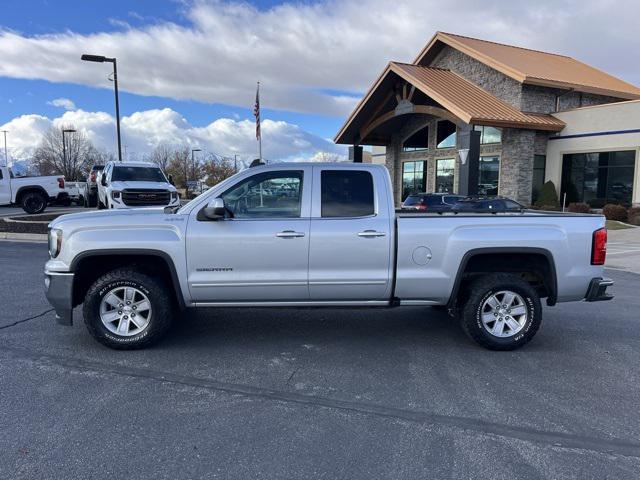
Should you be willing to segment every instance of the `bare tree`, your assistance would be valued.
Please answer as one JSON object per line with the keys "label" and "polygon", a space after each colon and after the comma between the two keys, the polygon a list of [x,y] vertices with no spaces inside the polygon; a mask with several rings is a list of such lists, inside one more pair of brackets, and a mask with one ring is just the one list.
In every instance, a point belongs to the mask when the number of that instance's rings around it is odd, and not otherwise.
{"label": "bare tree", "polygon": [[86,169],[87,164],[91,162],[92,155],[97,151],[84,133],[79,131],[67,133],[64,137],[66,144],[66,150],[63,146],[63,136],[62,129],[74,129],[73,125],[66,125],[61,128],[52,128],[45,133],[41,142],[34,153],[33,165],[41,175],[64,175],[67,180],[74,181],[79,180]]}
{"label": "bare tree", "polygon": [[206,184],[212,186],[217,184],[234,174],[235,170],[234,162],[231,158],[223,157],[210,153],[204,163],[203,170],[206,177]]}
{"label": "bare tree", "polygon": [[160,143],[149,156],[149,160],[159,166],[162,170],[166,172],[172,159],[174,151],[168,144]]}
{"label": "bare tree", "polygon": [[189,180],[200,180],[202,176],[202,167],[196,160],[195,165],[191,162],[191,148],[186,146],[173,151],[165,172],[173,177],[173,179],[177,186],[181,188],[186,188],[187,182]]}

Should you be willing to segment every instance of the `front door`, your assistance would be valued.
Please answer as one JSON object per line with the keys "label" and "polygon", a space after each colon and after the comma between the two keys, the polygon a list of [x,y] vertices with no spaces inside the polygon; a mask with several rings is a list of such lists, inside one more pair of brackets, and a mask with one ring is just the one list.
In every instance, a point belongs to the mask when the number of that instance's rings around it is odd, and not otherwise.
{"label": "front door", "polygon": [[[376,191],[375,185],[383,185],[386,180],[380,170],[359,170],[352,167],[330,168],[314,167],[314,180],[309,261],[309,286],[311,299],[324,301],[337,300],[384,300],[389,298],[391,289],[391,248],[393,237],[393,211],[389,211],[391,203],[384,190]],[[374,183],[374,174],[380,177]]]}
{"label": "front door", "polygon": [[309,299],[308,284],[309,223],[310,186],[311,167],[302,167],[294,169],[264,172],[246,176],[220,195],[228,210],[229,218],[216,221],[196,220],[197,212],[192,212],[187,231],[187,262],[190,292],[194,302],[303,301]]}

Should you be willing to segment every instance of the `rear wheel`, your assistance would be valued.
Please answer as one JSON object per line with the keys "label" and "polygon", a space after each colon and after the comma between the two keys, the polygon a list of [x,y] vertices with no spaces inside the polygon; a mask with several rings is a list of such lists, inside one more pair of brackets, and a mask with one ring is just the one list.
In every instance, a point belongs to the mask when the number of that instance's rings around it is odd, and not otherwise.
{"label": "rear wheel", "polygon": [[21,205],[24,211],[29,214],[35,214],[42,213],[46,208],[48,200],[45,195],[41,192],[37,191],[32,191],[24,194],[21,201]]}
{"label": "rear wheel", "polygon": [[83,309],[84,320],[89,333],[99,342],[113,349],[140,349],[151,345],[162,338],[170,326],[174,311],[173,304],[167,292],[167,287],[163,282],[130,268],[117,269],[102,276],[91,286],[85,298]]}
{"label": "rear wheel", "polygon": [[471,338],[484,347],[493,350],[512,350],[520,347],[530,341],[539,329],[542,319],[542,308],[538,294],[530,284],[515,275],[505,274],[491,274],[476,279],[469,287],[467,300],[462,310],[460,321],[464,331]]}

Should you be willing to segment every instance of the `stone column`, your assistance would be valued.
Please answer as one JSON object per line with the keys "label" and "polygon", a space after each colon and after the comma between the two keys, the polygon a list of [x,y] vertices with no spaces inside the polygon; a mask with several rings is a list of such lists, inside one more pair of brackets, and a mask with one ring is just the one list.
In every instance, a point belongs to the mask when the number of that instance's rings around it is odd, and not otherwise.
{"label": "stone column", "polygon": [[391,142],[386,149],[386,166],[390,173],[393,190],[394,200],[396,207],[399,207],[401,203],[402,181],[402,164],[400,156],[402,149],[402,143],[400,135],[394,135],[391,140]]}
{"label": "stone column", "polygon": [[510,198],[526,205],[531,204],[533,167],[534,159],[535,131],[531,130],[504,128],[502,134],[502,154],[500,160],[499,194]]}

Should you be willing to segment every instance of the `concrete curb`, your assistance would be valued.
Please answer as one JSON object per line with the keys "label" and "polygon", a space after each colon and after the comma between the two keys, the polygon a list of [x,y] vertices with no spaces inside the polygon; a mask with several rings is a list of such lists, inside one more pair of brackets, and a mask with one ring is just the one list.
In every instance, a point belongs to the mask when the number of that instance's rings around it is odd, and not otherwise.
{"label": "concrete curb", "polygon": [[0,240],[14,240],[19,241],[42,242],[47,242],[48,236],[45,234],[20,233],[4,232],[0,232]]}

